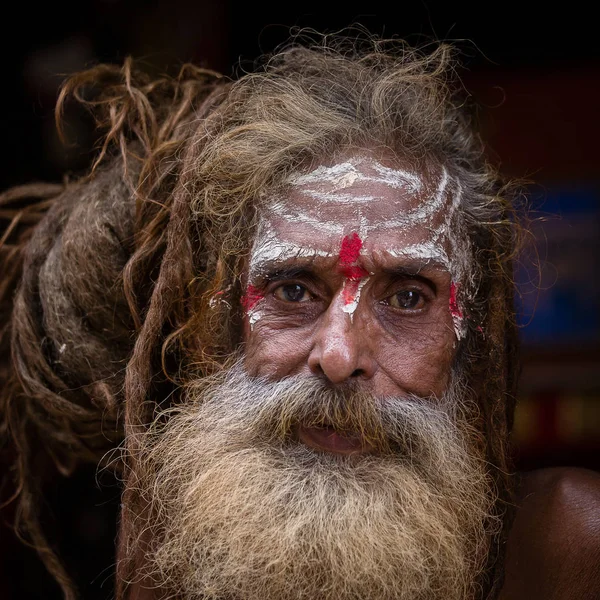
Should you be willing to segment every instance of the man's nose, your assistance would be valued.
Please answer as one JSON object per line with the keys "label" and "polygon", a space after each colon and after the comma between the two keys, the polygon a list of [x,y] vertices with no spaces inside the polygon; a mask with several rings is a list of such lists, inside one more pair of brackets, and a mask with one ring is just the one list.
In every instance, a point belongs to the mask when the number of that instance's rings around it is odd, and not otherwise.
{"label": "man's nose", "polygon": [[349,314],[343,311],[343,302],[338,298],[332,302],[324,316],[322,322],[315,335],[315,342],[309,355],[308,365],[312,373],[325,376],[334,384],[342,383],[351,378],[371,379],[376,369],[376,364],[370,349],[371,345],[365,332],[363,320],[355,314],[352,320]]}

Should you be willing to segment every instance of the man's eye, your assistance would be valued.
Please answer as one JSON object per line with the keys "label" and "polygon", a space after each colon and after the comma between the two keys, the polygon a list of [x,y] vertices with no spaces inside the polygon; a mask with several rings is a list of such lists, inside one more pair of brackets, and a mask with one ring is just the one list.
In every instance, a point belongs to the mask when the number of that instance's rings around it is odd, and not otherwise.
{"label": "man's eye", "polygon": [[388,298],[388,304],[394,308],[403,309],[418,309],[423,307],[424,303],[424,297],[419,292],[412,290],[404,290],[394,294]]}
{"label": "man's eye", "polygon": [[286,284],[280,286],[274,290],[275,297],[281,300],[289,302],[306,302],[312,300],[312,295],[307,288],[299,284]]}

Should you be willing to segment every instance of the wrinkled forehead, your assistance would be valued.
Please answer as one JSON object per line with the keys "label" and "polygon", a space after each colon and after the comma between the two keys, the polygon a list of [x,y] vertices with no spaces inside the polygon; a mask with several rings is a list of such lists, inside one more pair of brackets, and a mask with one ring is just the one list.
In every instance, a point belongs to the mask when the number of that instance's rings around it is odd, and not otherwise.
{"label": "wrinkled forehead", "polygon": [[321,164],[311,170],[290,174],[282,192],[267,198],[262,210],[258,237],[273,236],[309,247],[334,248],[343,236],[356,232],[362,240],[365,251],[421,245],[423,252],[432,252],[450,267],[456,277],[460,277],[467,266],[468,246],[460,220],[461,187],[442,165],[423,164],[418,167],[395,160],[382,160],[370,154],[350,155],[340,161]]}
{"label": "wrinkled forehead", "polygon": [[408,165],[403,167],[387,164],[373,157],[358,155],[333,164],[321,165],[308,172],[292,174],[288,179],[285,192],[269,199],[263,212],[263,217],[283,230],[298,230],[323,236],[344,234],[350,230],[359,230],[365,236],[388,231],[388,236],[405,232],[411,228],[427,226],[437,228],[453,217],[460,193],[457,185],[442,166],[424,165],[417,170]]}
{"label": "wrinkled forehead", "polygon": [[[288,178],[289,188],[288,204],[295,204],[309,210],[317,210],[333,219],[338,218],[349,209],[353,212],[358,212],[370,222],[383,221],[402,215],[407,217],[416,212],[436,191],[432,184],[434,180],[439,179],[439,168],[435,171],[429,168],[416,171],[410,168],[396,168],[384,165],[373,157],[355,156],[329,166],[323,165],[307,173],[295,174]],[[443,203],[443,198],[439,198],[438,204]]]}

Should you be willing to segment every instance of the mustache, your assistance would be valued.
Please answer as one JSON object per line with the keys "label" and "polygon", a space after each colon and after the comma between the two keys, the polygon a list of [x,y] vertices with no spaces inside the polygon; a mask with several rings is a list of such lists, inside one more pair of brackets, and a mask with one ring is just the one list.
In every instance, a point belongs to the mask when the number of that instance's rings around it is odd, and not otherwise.
{"label": "mustache", "polygon": [[248,375],[240,359],[227,370],[189,385],[186,391],[185,405],[195,411],[199,427],[207,428],[207,436],[213,431],[230,437],[233,445],[261,445],[280,448],[296,443],[298,427],[315,428],[331,428],[341,435],[360,438],[375,454],[401,456],[413,459],[418,457],[430,464],[436,449],[456,447],[457,455],[464,451],[463,441],[476,437],[475,428],[469,426],[464,416],[472,411],[463,386],[453,383],[442,397],[423,397],[412,395],[377,397],[357,384],[332,386],[319,377],[293,376],[275,381]]}

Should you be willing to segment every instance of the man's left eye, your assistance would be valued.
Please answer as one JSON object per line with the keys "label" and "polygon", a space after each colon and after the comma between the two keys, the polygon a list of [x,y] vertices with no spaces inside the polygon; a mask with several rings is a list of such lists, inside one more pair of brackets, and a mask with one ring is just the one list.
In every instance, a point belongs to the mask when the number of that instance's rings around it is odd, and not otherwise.
{"label": "man's left eye", "polygon": [[289,302],[306,302],[311,300],[313,296],[306,287],[299,284],[285,284],[276,288],[273,293],[275,297],[281,300]]}
{"label": "man's left eye", "polygon": [[425,302],[425,298],[420,292],[413,290],[403,290],[394,294],[387,299],[387,303],[391,306],[395,308],[407,310],[413,309],[419,309],[423,307]]}

